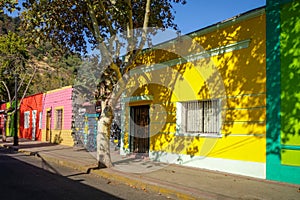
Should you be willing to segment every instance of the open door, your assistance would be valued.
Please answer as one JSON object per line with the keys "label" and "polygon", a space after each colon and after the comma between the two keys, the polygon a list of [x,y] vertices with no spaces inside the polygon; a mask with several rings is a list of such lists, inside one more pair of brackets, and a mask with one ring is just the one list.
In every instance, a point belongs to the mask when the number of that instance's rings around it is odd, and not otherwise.
{"label": "open door", "polygon": [[150,143],[149,136],[150,138],[149,129],[149,105],[145,105],[141,106],[132,106],[130,112],[131,117],[130,124],[130,151],[134,153],[149,153],[149,141]]}

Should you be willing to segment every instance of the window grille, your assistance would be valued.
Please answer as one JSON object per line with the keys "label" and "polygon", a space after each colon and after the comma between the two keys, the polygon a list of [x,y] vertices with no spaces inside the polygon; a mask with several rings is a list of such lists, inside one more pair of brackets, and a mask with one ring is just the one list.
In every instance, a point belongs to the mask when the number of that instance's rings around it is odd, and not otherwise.
{"label": "window grille", "polygon": [[37,111],[38,110],[33,110],[32,113],[32,127],[34,127],[35,129],[36,125]]}
{"label": "window grille", "polygon": [[26,111],[25,113],[24,111],[24,128],[26,128],[24,129],[29,128],[30,124],[30,111]]}
{"label": "window grille", "polygon": [[56,123],[55,123],[56,125],[55,129],[60,130],[62,129],[62,124],[63,110],[61,109],[57,109],[56,112]]}
{"label": "window grille", "polygon": [[40,112],[39,115],[39,129],[42,129],[42,112]]}
{"label": "window grille", "polygon": [[181,132],[187,133],[214,134],[219,134],[220,132],[220,104],[219,100],[215,99],[217,100],[194,101],[184,102],[182,104],[181,110],[182,108],[181,115]]}

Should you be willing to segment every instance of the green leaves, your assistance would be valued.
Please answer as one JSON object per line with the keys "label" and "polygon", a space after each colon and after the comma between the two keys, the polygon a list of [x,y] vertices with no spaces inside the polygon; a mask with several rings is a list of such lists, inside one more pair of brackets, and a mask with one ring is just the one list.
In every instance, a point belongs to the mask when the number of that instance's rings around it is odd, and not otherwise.
{"label": "green leaves", "polygon": [[[34,38],[40,37],[42,39],[46,38],[50,39],[55,43],[63,45],[74,51],[87,53],[87,40],[91,43],[92,47],[96,47],[100,42],[105,41],[108,49],[110,45],[109,40],[113,35],[119,35],[123,37],[127,40],[127,35],[123,33],[128,32],[128,25],[131,24],[130,29],[143,28],[145,12],[146,0],[136,0],[116,1],[106,0],[102,1],[82,0],[52,0],[34,1],[26,0],[24,4],[25,10],[23,14],[23,28],[34,33]],[[174,12],[172,6],[173,3],[180,3],[184,4],[186,0],[151,0],[151,12],[149,16],[149,20],[148,27],[169,28],[178,28],[173,22],[174,18]],[[100,34],[101,39],[97,38]]]}
{"label": "green leaves", "polygon": [[[174,19],[174,13],[172,5],[175,3],[180,3],[184,4],[186,0],[104,0],[100,1],[86,0],[41,0],[37,1],[31,0],[24,0],[24,11],[22,14],[22,29],[27,32],[26,37],[33,43],[38,44],[42,41],[51,41],[52,47],[66,47],[69,51],[79,53],[83,55],[88,53],[88,49],[98,49],[101,58],[101,62],[95,64],[96,68],[101,65],[101,67],[111,65],[101,76],[84,76],[85,72],[80,73],[82,77],[81,82],[87,86],[92,81],[95,85],[99,83],[97,90],[96,99],[105,99],[110,95],[121,73],[125,73],[130,67],[130,63],[145,46],[146,42],[150,44],[150,39],[144,35],[156,35],[157,29],[151,29],[147,30],[147,27],[152,27],[165,29],[169,28],[173,29],[177,29]],[[122,50],[126,51],[126,63],[116,63],[116,58],[119,58]],[[94,70],[89,65],[87,70]]]}
{"label": "green leaves", "polygon": [[29,57],[27,49],[27,46],[23,38],[16,34],[17,33],[10,32],[6,35],[4,35],[0,36],[0,64],[2,68],[14,68],[16,69],[24,67],[24,63]]}
{"label": "green leaves", "polygon": [[5,9],[9,12],[11,13],[16,10],[20,10],[21,9],[17,6],[18,4],[18,0],[1,0],[0,5],[0,13],[3,13],[4,12],[4,8]]}
{"label": "green leaves", "polygon": [[[9,95],[4,87],[3,88],[4,84],[7,85],[9,91],[13,91],[14,85],[14,74],[18,74],[22,80],[25,80],[24,73],[26,69],[26,65],[28,58],[29,60],[29,55],[27,50],[27,46],[24,39],[16,33],[10,32],[8,34],[0,36],[0,74],[1,80],[3,84],[1,84],[0,88],[2,95],[1,99],[8,100]],[[8,94],[5,97],[4,94]]]}

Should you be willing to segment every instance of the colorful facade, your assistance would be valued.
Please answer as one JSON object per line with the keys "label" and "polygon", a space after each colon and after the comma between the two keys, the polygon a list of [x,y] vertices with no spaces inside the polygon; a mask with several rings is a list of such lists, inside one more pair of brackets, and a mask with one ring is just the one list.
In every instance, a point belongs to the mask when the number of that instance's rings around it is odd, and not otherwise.
{"label": "colorful facade", "polygon": [[[8,113],[7,117],[6,126],[6,136],[14,136],[15,132],[14,129],[15,131],[14,120],[15,114]],[[15,107],[15,103],[13,100],[12,104],[8,102],[7,104],[6,102],[6,109],[14,109]]]}
{"label": "colorful facade", "polygon": [[[143,52],[127,75],[128,79],[121,101],[121,127],[122,133],[121,154],[140,154],[148,157],[152,160],[232,173],[265,179],[300,184],[300,93],[299,88],[300,50],[300,0],[267,0],[266,8],[259,8],[225,21],[158,45]],[[95,113],[94,106],[75,102],[72,85],[42,94],[33,95],[24,99],[20,109],[20,137],[57,143],[71,146],[80,143],[91,151],[95,152],[98,114]],[[13,136],[13,116],[8,116],[6,123],[6,136]],[[33,126],[25,125],[25,115],[26,111],[30,121],[36,116],[35,134],[33,134]],[[0,110],[9,108],[11,104],[1,104]],[[3,116],[0,122],[0,131],[4,128]],[[36,123],[41,120],[41,124]]]}
{"label": "colorful facade", "polygon": [[300,6],[300,0],[268,0],[266,9],[267,21],[267,60],[266,64],[267,76],[267,147],[266,149],[267,159],[266,165],[267,179],[300,184],[300,109],[299,105],[300,99],[300,72]]}
{"label": "colorful facade", "polygon": [[137,60],[135,69],[130,71],[130,77],[123,100],[122,128],[123,132],[122,153],[139,153],[149,155],[151,160],[178,164],[262,178],[266,178],[266,23],[265,8],[260,8],[226,21],[195,32],[169,42],[158,45],[151,51],[146,52]]}
{"label": "colorful facade", "polygon": [[43,105],[42,114],[43,112],[42,121],[42,141],[49,141],[49,142],[72,146],[74,145],[72,134],[72,118],[73,114],[72,107],[72,90],[73,90],[72,86],[68,86],[55,90],[49,91],[43,94]]}
{"label": "colorful facade", "polygon": [[[12,111],[15,107],[15,103],[13,100],[12,104],[8,102],[3,104],[2,105],[3,110],[5,110],[5,116],[3,115],[0,117],[2,118],[1,120],[3,124],[2,126],[1,124],[2,129],[5,129],[5,131],[4,131],[6,135],[7,136],[9,137],[14,136],[15,132],[14,120],[15,114],[14,112],[8,112],[6,111],[10,110]],[[19,134],[19,117],[18,118],[18,123],[17,121],[18,131],[18,136]],[[19,113],[18,112],[18,117],[19,115]]]}
{"label": "colorful facade", "polygon": [[85,146],[86,150],[92,152],[92,151],[96,151],[96,148],[97,126],[100,113],[96,113],[95,107],[96,106],[88,102],[83,103],[79,104],[75,104],[76,98],[78,98],[73,96],[73,109],[74,113],[73,124],[73,128],[74,142],[78,145]]}
{"label": "colorful facade", "polygon": [[0,106],[1,113],[0,116],[0,136],[1,134],[3,138],[3,134],[5,138],[6,134],[6,123],[7,117],[5,113],[6,108],[6,104],[4,103],[3,102]]}
{"label": "colorful facade", "polygon": [[43,94],[41,94],[43,93],[37,94],[26,97],[23,99],[20,105],[19,116],[20,116],[19,121],[19,129],[20,131],[19,136],[20,138],[24,138],[32,140],[36,140],[40,141],[42,137],[41,133],[42,123],[41,125],[42,113],[42,104]]}

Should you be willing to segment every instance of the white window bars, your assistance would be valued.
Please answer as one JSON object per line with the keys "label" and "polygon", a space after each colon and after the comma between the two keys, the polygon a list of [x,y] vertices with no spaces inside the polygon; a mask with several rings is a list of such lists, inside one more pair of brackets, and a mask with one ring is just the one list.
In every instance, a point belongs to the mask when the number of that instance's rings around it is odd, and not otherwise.
{"label": "white window bars", "polygon": [[24,114],[24,128],[26,129],[30,127],[30,111],[25,111]]}
{"label": "white window bars", "polygon": [[179,122],[179,129],[180,133],[196,134],[215,135],[220,134],[220,99],[211,99],[213,100],[195,101],[181,102],[178,110],[181,114]]}

